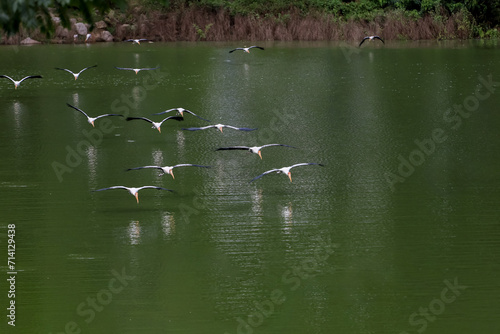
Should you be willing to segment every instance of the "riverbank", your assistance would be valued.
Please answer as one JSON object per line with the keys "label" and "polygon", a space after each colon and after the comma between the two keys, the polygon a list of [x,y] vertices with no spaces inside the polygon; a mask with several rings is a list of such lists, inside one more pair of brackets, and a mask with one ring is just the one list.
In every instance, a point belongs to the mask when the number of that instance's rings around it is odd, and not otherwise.
{"label": "riverbank", "polygon": [[145,38],[155,41],[234,41],[238,40],[257,41],[272,40],[281,41],[306,40],[311,41],[322,40],[333,41],[337,40],[357,41],[368,35],[380,35],[386,40],[466,39],[475,38],[497,38],[500,34],[498,27],[485,31],[477,26],[471,14],[466,11],[461,11],[451,14],[444,11],[418,16],[413,12],[402,10],[376,11],[369,19],[349,18],[319,11],[311,11],[306,14],[294,8],[286,12],[270,15],[249,14],[245,15],[233,15],[228,9],[191,6],[177,8],[173,10],[155,9],[143,6],[134,6],[123,12],[112,10],[100,16],[93,29],[78,18],[72,18],[71,29],[61,27],[57,17],[52,17],[55,27],[54,32],[50,39],[39,31],[27,31],[23,29],[14,36],[3,36],[1,44],[19,44],[27,37],[45,43],[72,43],[84,41],[90,32],[88,42],[103,42],[120,41],[131,38]]}

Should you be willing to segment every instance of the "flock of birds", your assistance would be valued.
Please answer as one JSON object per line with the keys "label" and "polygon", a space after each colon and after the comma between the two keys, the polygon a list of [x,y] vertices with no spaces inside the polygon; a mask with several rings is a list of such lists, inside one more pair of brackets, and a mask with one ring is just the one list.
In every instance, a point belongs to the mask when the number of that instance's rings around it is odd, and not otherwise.
{"label": "flock of birds", "polygon": [[[160,115],[175,112],[176,116],[169,116],[158,122],[145,117],[127,117],[126,121],[142,120],[151,124],[153,129],[157,129],[161,134],[161,127],[164,122],[169,120],[184,121],[184,113],[192,115],[204,121],[209,122],[209,120],[200,116],[189,110],[182,108],[172,108],[153,115]],[[291,183],[292,182],[291,169],[302,166],[324,166],[323,164],[312,162],[306,163],[299,163],[289,166],[268,170],[248,181],[251,183],[267,175],[274,173],[287,175]],[[297,148],[293,146],[282,144],[271,143],[259,146],[236,146],[220,147],[215,151],[234,150],[244,150],[257,155],[262,159],[261,150],[268,147],[280,147]],[[163,173],[160,175],[170,174],[174,179],[173,168],[186,167],[211,168],[209,166],[194,164],[179,164],[171,166],[153,166],[149,165],[126,169],[127,171],[145,169],[159,169]],[[173,190],[161,187],[148,185],[140,187],[113,186],[92,191],[97,192],[108,190],[123,189],[127,191],[136,198],[138,204],[139,200],[138,194],[140,190],[147,189],[151,189],[173,191]],[[208,126],[183,128],[181,130],[192,131],[204,130],[212,128],[217,128],[222,134],[223,128],[227,128],[239,131],[254,131],[258,128],[239,127],[223,124],[213,124]],[[91,117],[85,111],[68,103],[67,106],[83,114],[87,119],[88,123],[94,127],[97,120],[104,117],[124,117],[123,115],[109,113]],[[18,81],[6,75],[0,75],[0,78],[6,78],[12,81],[17,89],[24,80],[31,79],[42,78],[42,75],[33,75],[27,76]],[[85,68],[76,73],[68,69],[56,67],[55,69],[65,71],[73,75],[75,81],[78,79],[81,73],[89,69],[97,67],[97,65],[93,65]],[[229,51],[229,53],[239,50],[248,53],[254,48],[264,50],[264,48],[259,46],[254,45],[249,47],[236,48]],[[150,68],[130,68],[114,67],[119,70],[129,70],[134,71],[137,75],[140,71],[147,70],[155,70],[160,67]],[[379,36],[367,36],[360,42],[359,47],[367,40],[371,41],[377,39],[385,43]],[[151,42],[146,39],[130,39],[125,41],[140,45],[141,40]]]}

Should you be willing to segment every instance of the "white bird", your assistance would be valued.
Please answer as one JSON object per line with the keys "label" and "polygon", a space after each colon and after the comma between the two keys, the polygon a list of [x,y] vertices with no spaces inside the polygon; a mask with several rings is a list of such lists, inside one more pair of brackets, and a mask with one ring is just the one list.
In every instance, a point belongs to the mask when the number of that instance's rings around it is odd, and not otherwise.
{"label": "white bird", "polygon": [[89,124],[91,124],[94,128],[95,126],[94,122],[98,119],[104,117],[111,116],[115,116],[124,117],[123,115],[119,114],[106,114],[100,115],[96,117],[91,117],[82,110],[76,107],[69,104],[69,103],[65,103],[68,104],[66,105],[80,112],[86,116]]}
{"label": "white bird", "polygon": [[116,189],[124,189],[128,191],[132,195],[136,198],[137,202],[138,203],[139,203],[138,194],[139,191],[143,189],[149,189],[166,190],[172,192],[174,191],[172,190],[160,187],[152,186],[144,186],[136,188],[132,187],[118,186],[113,186],[111,187],[94,190],[92,191],[95,192]]}
{"label": "white bird", "polygon": [[273,169],[269,170],[258,176],[252,179],[249,183],[250,183],[264,176],[265,175],[275,172],[279,174],[284,174],[288,175],[291,183],[292,181],[291,174],[290,170],[295,167],[302,166],[311,165],[315,165],[324,166],[323,164],[315,163],[298,163],[300,164],[295,164],[291,166],[279,168],[280,169]]}
{"label": "white bird", "polygon": [[85,42],[87,42],[91,37],[91,33],[89,33],[86,35]]}
{"label": "white bird", "polygon": [[262,159],[261,153],[261,149],[266,147],[279,146],[294,148],[297,148],[292,146],[281,144],[265,144],[267,145],[249,147],[247,146],[237,146],[221,147],[217,149],[216,150],[216,151],[225,150],[246,150],[252,153],[257,154],[258,154],[261,159]]}
{"label": "white bird", "polygon": [[176,112],[182,116],[183,116],[184,111],[185,112],[195,116],[205,121],[210,122],[210,121],[197,115],[191,111],[183,108],[173,108],[171,109],[170,109],[163,111],[159,113],[153,114],[155,115],[159,115],[167,113],[173,111],[178,111]]}
{"label": "white bird", "polygon": [[173,169],[179,167],[184,167],[188,166],[195,167],[207,168],[211,168],[211,166],[198,165],[194,164],[176,164],[178,165],[170,166],[145,166],[127,169],[126,171],[144,169],[158,169],[162,170],[163,173],[160,175],[169,174],[175,179],[173,172]]}
{"label": "white bird", "polygon": [[253,48],[257,48],[263,50],[264,50],[264,48],[259,46],[249,46],[251,47],[236,48],[228,52],[231,53],[237,50],[241,50],[247,53],[250,53],[249,49]]}
{"label": "white bird", "polygon": [[66,71],[72,74],[73,75],[75,80],[77,80],[80,74],[84,71],[91,68],[97,67],[97,65],[93,65],[95,66],[90,66],[85,68],[81,70],[77,73],[75,73],[68,69],[64,68],[59,68],[57,67],[54,69]]}
{"label": "white bird", "polygon": [[177,116],[172,116],[168,117],[159,122],[155,122],[147,118],[143,117],[128,117],[127,116],[126,121],[137,120],[143,120],[151,123],[155,129],[156,128],[161,134],[161,128],[160,128],[163,122],[164,122],[167,120],[171,119],[179,121],[183,121],[184,119],[183,117]]}
{"label": "white bird", "polygon": [[6,75],[0,75],[0,78],[6,78],[10,80],[14,83],[15,87],[16,90],[21,83],[22,82],[27,79],[38,78],[42,78],[42,76],[41,75],[37,75],[27,76],[18,81],[17,81]]}
{"label": "white bird", "polygon": [[253,131],[258,129],[256,128],[245,128],[247,127],[240,128],[228,125],[220,124],[216,124],[214,125],[210,125],[202,127],[196,127],[186,128],[182,128],[182,130],[192,131],[203,130],[211,128],[216,128],[220,130],[220,132],[223,132],[222,128],[229,128],[242,131]]}
{"label": "white bird", "polygon": [[160,68],[161,67],[149,68],[129,68],[115,67],[116,69],[123,70],[127,70],[134,71],[137,75],[140,71],[149,70],[155,70]]}
{"label": "white bird", "polygon": [[365,40],[373,41],[374,39],[378,39],[382,41],[385,45],[385,43],[379,36],[375,35],[373,36],[368,36],[364,37],[362,41],[360,42],[359,47],[363,44]]}
{"label": "white bird", "polygon": [[147,39],[140,38],[142,39],[128,39],[123,41],[126,42],[132,42],[132,44],[136,44],[140,45],[140,42],[143,41],[149,41],[151,44],[152,42]]}

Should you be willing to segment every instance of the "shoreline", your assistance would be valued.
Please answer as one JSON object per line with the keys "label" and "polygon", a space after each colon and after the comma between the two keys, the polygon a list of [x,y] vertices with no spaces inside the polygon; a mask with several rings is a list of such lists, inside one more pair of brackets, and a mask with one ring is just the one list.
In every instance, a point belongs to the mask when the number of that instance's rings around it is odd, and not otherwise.
{"label": "shoreline", "polygon": [[[90,25],[71,18],[71,29],[61,27],[59,17],[51,17],[55,27],[52,38],[48,38],[39,31],[29,32],[22,28],[18,34],[11,36],[2,36],[0,44],[5,45],[21,44],[24,39],[29,37],[44,44],[69,44],[85,41],[87,34],[91,33],[88,42],[118,42],[133,38],[145,38],[155,42],[200,41],[343,41],[348,42],[359,41],[364,37],[370,35],[379,35],[385,40],[462,40],[473,39],[474,21],[467,13],[460,12],[446,16],[434,16],[428,15],[416,18],[403,11],[393,10],[374,17],[372,21],[347,19],[331,14],[312,12],[304,15],[297,11],[291,10],[284,14],[261,17],[248,15],[244,16],[240,15],[233,16],[225,9],[214,10],[192,7],[168,12],[156,10],[145,11],[139,7],[131,9],[128,13],[118,13],[112,10],[95,23],[94,29],[90,31]],[[498,32],[498,28],[492,30]]]}

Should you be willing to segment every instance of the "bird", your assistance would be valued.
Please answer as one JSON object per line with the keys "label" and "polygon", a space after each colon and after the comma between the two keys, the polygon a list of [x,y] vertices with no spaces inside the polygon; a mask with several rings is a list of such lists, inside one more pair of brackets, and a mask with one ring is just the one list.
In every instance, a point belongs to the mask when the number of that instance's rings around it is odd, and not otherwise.
{"label": "bird", "polygon": [[143,117],[128,117],[127,116],[126,121],[136,120],[141,119],[151,123],[155,129],[156,128],[161,134],[161,128],[160,128],[163,122],[167,121],[165,120],[173,119],[179,121],[183,121],[184,119],[183,117],[177,116],[172,116],[168,117],[159,122],[155,122],[147,118]]}
{"label": "bird", "polygon": [[276,169],[272,169],[265,172],[252,179],[249,183],[250,183],[258,179],[259,179],[265,175],[275,172],[279,174],[284,174],[288,175],[291,183],[292,181],[291,174],[290,170],[295,167],[302,166],[311,165],[315,165],[324,166],[323,164],[315,163],[300,163],[285,167],[284,167]]}
{"label": "bird", "polygon": [[14,83],[15,87],[16,90],[22,82],[27,79],[39,78],[43,78],[42,77],[41,75],[35,75],[27,76],[18,81],[17,81],[6,75],[0,75],[0,78],[6,78],[10,80]]}
{"label": "bird", "polygon": [[242,131],[253,131],[258,129],[256,128],[245,128],[247,127],[240,128],[228,125],[220,124],[216,124],[214,125],[210,125],[202,127],[196,127],[186,128],[182,128],[182,130],[192,131],[203,130],[211,128],[216,128],[220,130],[220,132],[223,132],[222,128],[229,128]]}
{"label": "bird", "polygon": [[261,152],[262,148],[276,146],[282,146],[284,147],[297,148],[292,146],[281,144],[265,144],[267,145],[249,147],[247,146],[239,146],[221,147],[217,149],[216,150],[216,151],[225,150],[247,150],[252,153],[257,154],[258,154],[261,159],[262,159]]}
{"label": "bird", "polygon": [[94,190],[92,191],[95,192],[116,189],[124,189],[128,191],[132,195],[136,198],[137,202],[138,203],[139,203],[138,192],[143,189],[151,189],[164,190],[172,192],[174,191],[172,190],[160,187],[152,186],[144,186],[136,188],[132,187],[118,186],[113,186],[111,187]]}
{"label": "bird", "polygon": [[69,69],[56,67],[55,69],[60,70],[66,71],[72,74],[73,75],[75,80],[77,80],[80,74],[84,71],[91,68],[97,67],[97,65],[93,65],[95,66],[90,66],[85,68],[81,70],[77,73],[75,73],[70,70]]}
{"label": "bird", "polygon": [[89,33],[86,35],[85,42],[88,42],[92,35],[90,34],[92,33]]}
{"label": "bird", "polygon": [[104,117],[111,116],[115,116],[124,117],[123,115],[119,114],[106,114],[100,115],[96,117],[91,117],[86,113],[82,110],[68,103],[66,103],[68,107],[70,107],[80,112],[86,116],[89,124],[91,124],[94,128],[95,126],[94,122],[98,119]]}
{"label": "bird", "polygon": [[145,166],[127,169],[126,171],[144,169],[160,169],[163,173],[160,175],[169,174],[175,179],[173,172],[173,169],[179,167],[184,167],[188,166],[195,167],[207,168],[211,168],[211,166],[207,166],[194,164],[176,164],[178,165],[170,166]]}
{"label": "bird", "polygon": [[137,75],[138,73],[138,72],[146,70],[155,70],[160,68],[161,67],[149,68],[129,68],[115,67],[116,69],[123,70],[127,70],[134,71]]}
{"label": "bird", "polygon": [[143,41],[149,41],[151,44],[152,42],[147,39],[140,38],[142,39],[128,39],[123,41],[126,42],[132,42],[132,44],[136,44],[140,45],[140,42]]}
{"label": "bird", "polygon": [[263,50],[264,50],[264,48],[259,46],[249,46],[251,47],[236,48],[232,50],[229,51],[229,53],[231,53],[237,50],[241,50],[247,53],[250,53],[249,49],[253,48],[257,48]]}
{"label": "bird", "polygon": [[369,40],[371,41],[375,39],[379,39],[380,40],[385,44],[385,43],[382,38],[376,35],[372,36],[368,36],[364,37],[362,41],[360,42],[359,47],[363,44],[365,40]]}
{"label": "bird", "polygon": [[183,113],[186,112],[199,118],[205,121],[210,122],[210,121],[197,115],[191,111],[183,108],[171,108],[173,109],[169,109],[152,115],[159,115],[167,113],[173,111],[178,111],[176,112],[182,116],[183,116]]}

